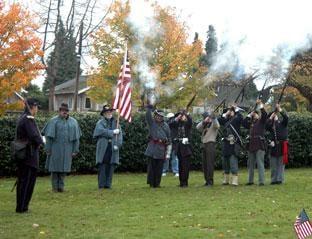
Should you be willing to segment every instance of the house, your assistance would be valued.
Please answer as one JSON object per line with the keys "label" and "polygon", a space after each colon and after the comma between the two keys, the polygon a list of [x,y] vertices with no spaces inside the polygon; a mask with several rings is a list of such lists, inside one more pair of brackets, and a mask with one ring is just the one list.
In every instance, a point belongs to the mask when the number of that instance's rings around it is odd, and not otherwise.
{"label": "house", "polygon": [[[54,98],[54,111],[57,111],[62,103],[67,103],[69,106],[69,110],[73,110],[74,105],[75,85],[76,79],[72,79],[72,80],[67,81],[55,87]],[[88,97],[87,93],[90,88],[87,84],[87,80],[88,76],[86,75],[84,76],[80,76],[79,80],[78,93],[78,101],[77,110],[78,112],[95,111],[100,111],[102,108],[103,104],[98,104],[92,101],[90,97]]]}

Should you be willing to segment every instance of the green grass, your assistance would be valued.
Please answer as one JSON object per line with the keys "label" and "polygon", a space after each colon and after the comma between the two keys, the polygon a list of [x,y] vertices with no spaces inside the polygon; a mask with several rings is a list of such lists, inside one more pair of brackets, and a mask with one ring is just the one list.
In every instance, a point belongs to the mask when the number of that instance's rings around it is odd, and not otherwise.
{"label": "green grass", "polygon": [[[210,189],[203,187],[203,174],[199,172],[190,172],[189,188],[182,189],[177,186],[179,181],[170,174],[162,179],[161,188],[152,189],[147,186],[145,174],[114,174],[113,190],[97,191],[97,175],[70,176],[66,178],[66,193],[51,193],[50,177],[38,177],[36,186],[30,206],[30,214],[15,214],[15,193],[10,192],[14,179],[0,179],[0,238],[135,238],[258,238],[295,238],[293,224],[301,209],[305,208],[308,214],[312,217],[312,196],[311,169],[286,170],[286,185],[268,185],[269,174],[268,170],[266,176],[267,184],[263,187],[255,186],[245,186],[247,174],[244,170],[240,175],[240,186],[236,187],[228,186],[221,186],[222,173],[218,170],[215,174],[215,186]],[[32,226],[39,223],[39,227]]]}

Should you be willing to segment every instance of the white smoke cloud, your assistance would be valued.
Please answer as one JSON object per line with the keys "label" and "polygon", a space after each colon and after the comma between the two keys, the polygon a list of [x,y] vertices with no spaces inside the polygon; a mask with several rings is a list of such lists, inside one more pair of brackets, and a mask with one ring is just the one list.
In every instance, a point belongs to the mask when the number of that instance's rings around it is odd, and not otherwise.
{"label": "white smoke cloud", "polygon": [[153,49],[146,48],[146,39],[150,39],[159,36],[162,32],[159,22],[156,21],[155,16],[154,10],[150,3],[146,1],[134,1],[136,0],[130,2],[131,7],[131,11],[129,16],[127,19],[128,23],[130,23],[132,28],[135,32],[138,39],[137,43],[132,49],[138,56],[138,61],[134,68],[137,71],[140,82],[144,84],[144,88],[149,89],[155,89],[157,84],[158,74],[155,70],[150,68],[149,62],[153,55]]}
{"label": "white smoke cloud", "polygon": [[265,70],[269,61],[276,55],[276,49],[283,48],[282,60],[283,68],[287,68],[290,58],[297,52],[312,46],[306,36],[312,33],[312,22],[310,18],[312,6],[312,1],[308,0],[255,0],[251,1],[245,0],[238,0],[234,1],[226,0],[208,0],[204,1],[198,0],[187,1],[181,0],[158,0],[163,5],[168,5],[175,6],[183,11],[184,18],[192,31],[199,32],[199,37],[205,42],[207,38],[208,25],[213,25],[216,30],[219,45],[226,43],[228,47],[224,50],[213,68],[214,72],[226,68],[232,69],[236,67],[235,61],[233,61],[233,52],[238,56],[239,63],[243,68],[237,68],[247,73],[253,72],[253,69],[258,68]]}

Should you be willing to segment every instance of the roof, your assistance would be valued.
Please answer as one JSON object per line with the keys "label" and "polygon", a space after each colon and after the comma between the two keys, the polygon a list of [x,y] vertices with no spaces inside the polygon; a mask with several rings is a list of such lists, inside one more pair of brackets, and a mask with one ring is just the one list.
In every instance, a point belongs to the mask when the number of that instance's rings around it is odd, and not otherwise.
{"label": "roof", "polygon": [[[75,92],[75,85],[76,79],[71,79],[73,80],[69,80],[55,87],[55,94],[74,94]],[[87,80],[88,76],[86,75],[82,76],[80,76],[79,79],[78,94],[79,94],[83,93],[89,89],[91,88],[89,87],[87,87]]]}
{"label": "roof", "polygon": [[[209,101],[209,104],[213,105],[217,105],[221,103],[224,100],[226,100],[226,105],[230,104],[235,102],[236,99],[240,93],[242,89],[242,85],[241,82],[227,81],[223,81],[217,83],[214,88],[215,88],[215,93],[218,95]],[[254,103],[255,99],[246,99],[246,94],[243,98],[241,94],[237,102],[238,105],[244,107],[248,107]]]}

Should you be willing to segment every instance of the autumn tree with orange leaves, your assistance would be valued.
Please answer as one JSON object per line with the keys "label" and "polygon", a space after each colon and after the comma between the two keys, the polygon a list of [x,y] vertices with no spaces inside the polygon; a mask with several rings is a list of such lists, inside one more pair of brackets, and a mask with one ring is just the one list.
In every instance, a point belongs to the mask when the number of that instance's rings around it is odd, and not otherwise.
{"label": "autumn tree with orange leaves", "polygon": [[41,40],[34,34],[38,27],[33,21],[33,16],[20,5],[18,4],[13,4],[6,7],[4,3],[0,3],[0,84],[0,115],[3,115],[6,110],[11,109],[17,106],[17,105],[8,104],[7,99],[13,95],[15,91],[19,92],[22,88],[27,86],[38,74],[42,66],[39,57],[41,54]]}
{"label": "autumn tree with orange leaves", "polygon": [[[149,67],[153,72],[157,72],[156,86],[155,89],[159,97],[158,104],[162,107],[181,107],[186,105],[192,95],[201,88],[197,81],[201,78],[204,71],[199,64],[199,59],[203,51],[202,43],[198,39],[192,43],[188,43],[188,29],[185,23],[180,21],[173,8],[169,7],[165,8],[153,3],[154,17],[159,29],[153,29],[149,37],[144,36],[143,42],[143,46],[150,54],[145,56]],[[125,43],[127,40],[129,51],[133,87],[133,100],[136,106],[140,107],[144,104],[145,100],[146,89],[144,85],[144,80],[138,68],[139,62],[142,61],[142,53],[138,49],[138,45],[142,43],[142,37],[139,32],[129,20],[129,16],[131,11],[131,6],[129,2],[115,1],[111,9],[110,15],[106,19],[103,27],[93,35],[94,43],[94,49],[93,53],[99,62],[99,70],[89,79],[88,84],[92,88],[89,92],[90,97],[99,103],[111,101],[122,61]],[[183,94],[177,90],[183,87]],[[159,31],[159,34],[155,34],[155,30]]]}

